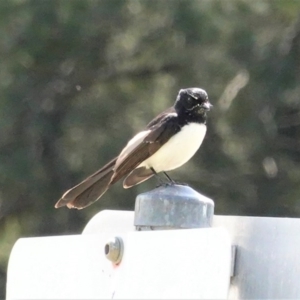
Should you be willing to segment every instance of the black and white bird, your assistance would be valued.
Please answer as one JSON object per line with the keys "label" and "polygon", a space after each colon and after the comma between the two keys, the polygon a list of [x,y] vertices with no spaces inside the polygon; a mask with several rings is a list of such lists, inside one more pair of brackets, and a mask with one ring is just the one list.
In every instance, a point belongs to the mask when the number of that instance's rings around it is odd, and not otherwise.
{"label": "black and white bird", "polygon": [[174,105],[160,114],[148,124],[145,130],[138,133],[130,140],[120,154],[95,173],[90,176],[74,187],[65,192],[55,206],[57,208],[64,206],[71,208],[81,209],[91,204],[97,200],[116,182],[125,177],[123,184],[123,188],[129,188],[146,180],[160,172],[164,172],[172,185],[174,182],[165,172],[175,169],[181,166],[189,160],[194,155],[201,145],[206,133],[206,114],[212,106],[209,101],[207,93],[203,89],[197,88],[180,89]]}

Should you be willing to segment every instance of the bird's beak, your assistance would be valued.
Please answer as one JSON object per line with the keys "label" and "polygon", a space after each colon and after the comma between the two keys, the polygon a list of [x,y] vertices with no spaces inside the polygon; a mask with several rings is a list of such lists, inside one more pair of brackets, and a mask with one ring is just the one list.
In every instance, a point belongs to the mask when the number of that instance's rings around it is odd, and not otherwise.
{"label": "bird's beak", "polygon": [[201,104],[201,107],[208,111],[212,108],[210,107],[214,107],[213,106],[210,102],[206,101],[208,102],[203,102],[205,103]]}

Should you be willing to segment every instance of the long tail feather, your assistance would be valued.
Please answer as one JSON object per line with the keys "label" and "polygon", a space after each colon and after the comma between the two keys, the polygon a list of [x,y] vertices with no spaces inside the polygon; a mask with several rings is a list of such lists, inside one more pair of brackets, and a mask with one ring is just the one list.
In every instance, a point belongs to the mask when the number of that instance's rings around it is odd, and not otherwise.
{"label": "long tail feather", "polygon": [[95,182],[95,183],[85,190],[74,199],[67,203],[67,207],[70,208],[82,209],[90,205],[94,202],[101,198],[102,195],[107,191],[110,186],[110,181],[114,171],[110,171],[99,180]]}
{"label": "long tail feather", "polygon": [[90,176],[74,187],[65,192],[61,199],[56,203],[55,208],[58,208],[66,205],[70,208],[75,208],[80,209],[85,207],[98,200],[106,191],[109,188],[112,175],[114,174],[113,170],[117,157],[107,164],[102,168]]}

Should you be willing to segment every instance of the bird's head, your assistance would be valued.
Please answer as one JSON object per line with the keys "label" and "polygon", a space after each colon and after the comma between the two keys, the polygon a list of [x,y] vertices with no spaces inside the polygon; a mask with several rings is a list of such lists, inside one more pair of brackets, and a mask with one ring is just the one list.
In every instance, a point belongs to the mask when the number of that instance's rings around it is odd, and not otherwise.
{"label": "bird's head", "polygon": [[179,113],[183,111],[188,113],[197,114],[204,114],[208,111],[209,111],[212,106],[210,102],[209,101],[206,91],[200,88],[188,88],[186,89],[181,89],[178,94],[175,104],[175,110]]}

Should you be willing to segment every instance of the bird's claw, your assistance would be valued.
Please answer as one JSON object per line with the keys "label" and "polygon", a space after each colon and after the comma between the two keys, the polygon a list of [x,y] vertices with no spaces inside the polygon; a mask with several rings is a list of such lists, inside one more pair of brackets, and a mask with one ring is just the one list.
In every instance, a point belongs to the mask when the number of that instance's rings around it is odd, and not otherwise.
{"label": "bird's claw", "polygon": [[156,185],[156,188],[162,187],[166,187],[176,185],[188,186],[188,184],[183,182],[175,181],[170,181],[168,182],[161,182]]}

